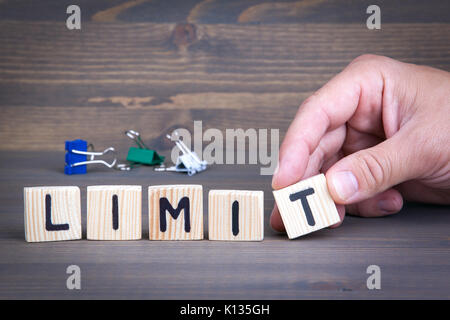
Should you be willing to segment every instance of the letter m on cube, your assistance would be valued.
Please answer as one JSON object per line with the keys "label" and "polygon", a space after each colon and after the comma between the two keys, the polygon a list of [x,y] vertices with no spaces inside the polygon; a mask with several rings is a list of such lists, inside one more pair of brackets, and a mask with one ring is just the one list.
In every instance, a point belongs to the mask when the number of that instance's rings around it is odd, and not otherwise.
{"label": "letter m on cube", "polygon": [[203,239],[203,191],[201,185],[165,185],[161,186],[149,186],[148,191],[149,221],[149,240],[199,240]]}

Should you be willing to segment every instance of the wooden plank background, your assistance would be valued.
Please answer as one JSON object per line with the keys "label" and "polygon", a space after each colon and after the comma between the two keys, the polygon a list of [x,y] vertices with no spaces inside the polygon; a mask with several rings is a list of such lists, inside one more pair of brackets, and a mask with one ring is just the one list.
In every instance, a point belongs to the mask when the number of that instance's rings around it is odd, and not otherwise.
{"label": "wooden plank background", "polygon": [[[258,166],[217,166],[192,177],[154,172],[143,167],[127,173],[109,171],[105,168],[92,168],[88,175],[67,177],[62,172],[64,140],[82,138],[94,143],[99,150],[112,145],[124,153],[132,143],[123,133],[127,128],[140,131],[146,143],[166,155],[172,146],[163,137],[167,132],[180,127],[192,130],[194,120],[203,120],[203,128],[279,128],[282,138],[300,103],[360,54],[369,53],[385,55],[407,62],[425,64],[450,71],[450,2],[438,0],[376,1],[381,8],[382,30],[368,30],[365,24],[367,7],[372,1],[316,0],[291,1],[244,0],[77,0],[82,12],[82,31],[68,31],[65,25],[66,7],[74,2],[63,0],[0,0],[0,298],[238,298],[242,299],[301,298],[450,298],[449,207],[409,204],[397,215],[384,219],[362,219],[347,217],[339,229],[323,230],[294,241],[270,229],[268,221],[273,203],[269,176],[260,176]],[[29,245],[25,242],[23,226],[23,187],[41,185],[76,185],[81,188],[83,239],[86,235],[86,186],[101,184],[151,185],[179,183],[204,185],[204,208],[207,208],[207,194],[210,189],[264,190],[265,240],[259,243],[226,243],[207,241],[177,243],[156,241],[107,242],[77,241]],[[79,264],[82,271],[82,291],[66,290],[66,267],[71,264]],[[366,269],[371,263],[382,267],[382,291],[369,291],[366,287]],[[147,199],[143,196],[143,239],[148,238]]]}
{"label": "wooden plank background", "polygon": [[450,71],[450,20],[447,1],[382,1],[382,29],[373,31],[365,27],[367,1],[289,1],[285,2],[245,1],[79,1],[82,13],[82,31],[69,31],[65,25],[67,1],[21,1],[0,1],[0,137],[0,150],[62,150],[65,139],[84,138],[101,148],[112,146],[126,150],[131,142],[122,133],[129,129],[139,130],[150,146],[162,150],[172,147],[163,138],[167,132],[180,127],[192,130],[194,120],[203,120],[205,128],[278,128],[284,133],[300,103],[360,54],[369,53],[386,55],[403,61],[429,65]]}

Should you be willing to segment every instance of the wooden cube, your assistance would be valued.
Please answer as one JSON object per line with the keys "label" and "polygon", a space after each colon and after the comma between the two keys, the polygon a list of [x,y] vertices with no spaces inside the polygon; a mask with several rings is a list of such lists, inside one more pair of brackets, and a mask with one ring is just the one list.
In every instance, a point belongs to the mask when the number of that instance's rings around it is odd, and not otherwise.
{"label": "wooden cube", "polygon": [[209,209],[208,212],[209,240],[238,241],[262,241],[264,237],[264,212],[263,191],[225,190],[210,190],[209,195],[208,205]]}
{"label": "wooden cube", "polygon": [[203,240],[203,190],[201,185],[163,185],[161,186],[149,186],[148,191],[149,221],[149,236],[150,240]]}
{"label": "wooden cube", "polygon": [[110,186],[87,186],[87,239],[92,240],[137,240],[142,238],[142,186],[112,185]]}
{"label": "wooden cube", "polygon": [[25,238],[27,242],[59,241],[81,239],[81,213],[80,188],[68,186],[54,187],[47,187],[28,187],[24,188],[24,206]]}
{"label": "wooden cube", "polygon": [[320,174],[287,187],[273,192],[280,213],[289,238],[292,239],[323,228],[330,226],[339,222],[340,218],[335,205],[329,193],[324,175]]}

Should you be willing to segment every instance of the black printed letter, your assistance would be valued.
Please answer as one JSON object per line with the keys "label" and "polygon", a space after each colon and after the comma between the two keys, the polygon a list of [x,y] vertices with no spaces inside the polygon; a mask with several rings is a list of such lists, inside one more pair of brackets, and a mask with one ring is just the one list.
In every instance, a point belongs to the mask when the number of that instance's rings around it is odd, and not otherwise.
{"label": "black printed letter", "polygon": [[310,195],[314,194],[314,189],[312,188],[308,188],[308,189],[295,193],[291,194],[289,197],[291,201],[295,201],[301,199],[301,203],[306,216],[307,221],[310,226],[314,226],[315,225],[315,221],[313,216],[309,205],[307,200],[307,196]]}
{"label": "black printed letter", "polygon": [[112,200],[112,220],[113,228],[114,230],[118,230],[119,226],[118,211],[118,197],[117,195],[113,195]]}
{"label": "black printed letter", "polygon": [[45,207],[46,217],[45,222],[47,231],[58,231],[69,230],[69,224],[53,224],[51,218],[51,196],[47,193],[45,200]]}
{"label": "black printed letter", "polygon": [[190,202],[188,197],[184,197],[180,200],[176,209],[174,209],[170,203],[167,198],[163,197],[164,198],[160,198],[160,231],[165,232],[167,228],[166,221],[166,216],[165,211],[166,213],[166,209],[174,219],[177,219],[182,209],[184,209],[185,232],[190,232]]}
{"label": "black printed letter", "polygon": [[237,236],[239,233],[239,203],[238,201],[234,201],[232,205],[232,232],[234,236]]}

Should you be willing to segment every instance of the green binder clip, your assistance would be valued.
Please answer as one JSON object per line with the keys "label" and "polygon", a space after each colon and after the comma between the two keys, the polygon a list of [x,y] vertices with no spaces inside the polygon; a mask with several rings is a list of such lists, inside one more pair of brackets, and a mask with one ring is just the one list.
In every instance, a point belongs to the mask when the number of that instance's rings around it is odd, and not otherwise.
{"label": "green binder clip", "polygon": [[133,130],[129,130],[124,133],[134,141],[138,147],[130,147],[126,160],[133,163],[133,165],[138,164],[143,164],[152,166],[153,165],[159,165],[163,163],[165,158],[159,155],[156,151],[151,149],[146,146],[140,137],[139,133]]}

